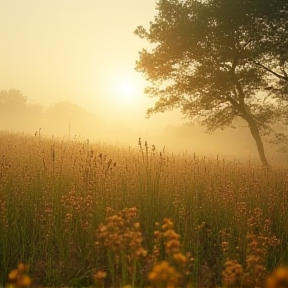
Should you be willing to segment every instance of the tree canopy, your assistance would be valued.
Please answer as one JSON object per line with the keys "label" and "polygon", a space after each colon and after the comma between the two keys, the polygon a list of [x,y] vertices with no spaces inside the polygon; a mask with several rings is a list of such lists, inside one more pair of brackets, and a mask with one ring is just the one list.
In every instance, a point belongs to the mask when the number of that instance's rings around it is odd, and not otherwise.
{"label": "tree canopy", "polygon": [[34,103],[29,103],[28,98],[23,95],[21,91],[14,89],[0,91],[0,129],[21,132],[34,132],[40,130],[45,133],[61,136],[68,132],[68,137],[70,137],[70,132],[72,131],[74,135],[84,133],[87,135],[92,133],[95,131],[95,126],[99,126],[100,119],[85,109],[69,101],[63,101],[49,105],[48,107],[45,107],[40,104]]}
{"label": "tree canopy", "polygon": [[282,0],[213,0],[199,1],[161,0],[156,3],[157,14],[147,30],[141,25],[135,30],[135,34],[149,41],[152,45],[152,50],[144,49],[140,52],[140,57],[136,65],[136,70],[144,74],[151,84],[145,91],[149,96],[158,98],[155,106],[147,111],[148,115],[157,112],[163,112],[168,109],[180,108],[182,113],[191,119],[196,120],[207,127],[209,131],[230,126],[236,115],[246,121],[255,140],[260,158],[263,163],[267,164],[261,135],[271,132],[270,124],[277,118],[281,118],[283,114],[283,101],[288,100],[287,91],[287,75],[286,71],[288,57],[287,53],[288,41],[288,4]]}

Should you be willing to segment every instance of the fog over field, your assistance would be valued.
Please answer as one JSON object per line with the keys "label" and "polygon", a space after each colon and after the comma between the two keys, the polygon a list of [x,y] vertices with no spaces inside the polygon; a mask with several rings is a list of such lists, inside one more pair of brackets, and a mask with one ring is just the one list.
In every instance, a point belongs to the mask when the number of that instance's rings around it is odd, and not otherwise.
{"label": "fog over field", "polygon": [[0,288],[80,287],[95,288],[288,288],[288,39],[288,0],[0,0]]}
{"label": "fog over field", "polygon": [[[102,142],[126,146],[137,147],[139,138],[141,138],[142,142],[147,141],[149,146],[155,145],[158,151],[164,150],[177,153],[195,153],[199,156],[208,156],[214,158],[218,157],[246,161],[250,159],[257,162],[258,158],[256,147],[252,137],[249,132],[249,128],[239,119],[235,119],[235,127],[223,130],[217,130],[212,134],[206,133],[206,128],[194,123],[190,122],[175,111],[162,114],[153,115],[148,119],[145,118],[145,113],[142,115],[131,115],[123,114],[123,117],[115,118],[111,116],[111,118],[98,117],[97,114],[90,111],[68,101],[59,102],[46,107],[39,104],[32,104],[28,101],[19,111],[15,106],[12,111],[6,110],[0,115],[1,127],[1,131],[9,131],[31,135],[50,138],[52,137],[67,141],[70,140],[84,140],[88,139],[94,142]],[[277,165],[287,165],[287,154],[278,150],[283,146],[269,143],[270,136],[266,139],[265,145],[270,162]],[[11,94],[21,95],[20,97],[26,98],[19,92],[10,90]],[[5,94],[2,90],[0,97]]]}
{"label": "fog over field", "polygon": [[[56,136],[67,139],[80,138],[137,146],[139,136],[150,144],[156,145],[158,150],[164,149],[181,153],[186,151],[216,157],[216,155],[258,160],[257,148],[246,124],[236,117],[235,127],[209,135],[205,133],[205,128],[193,123],[186,124],[190,119],[184,119],[178,110],[153,115],[146,120],[146,110],[154,105],[155,101],[144,94],[144,87],[148,85],[144,76],[134,70],[139,51],[144,47],[149,47],[146,42],[133,34],[138,25],[148,27],[155,14],[155,0],[113,0],[107,1],[49,0],[1,0],[0,5],[0,42],[1,46],[0,61],[1,91],[18,90],[23,97],[23,105],[17,111],[17,98],[10,108],[5,104],[0,115],[0,130],[28,133],[32,135],[36,132],[48,137]],[[265,142],[268,158],[271,163],[283,164],[287,163],[287,155],[276,151],[279,147]]]}

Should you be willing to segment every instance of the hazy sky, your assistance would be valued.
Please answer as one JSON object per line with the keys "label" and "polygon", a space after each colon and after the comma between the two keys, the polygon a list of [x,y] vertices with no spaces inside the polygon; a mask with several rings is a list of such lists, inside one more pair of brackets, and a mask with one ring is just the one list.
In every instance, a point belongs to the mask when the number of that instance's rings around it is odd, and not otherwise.
{"label": "hazy sky", "polygon": [[181,118],[174,113],[156,116],[151,120],[145,120],[145,110],[154,103],[143,94],[143,89],[145,82],[141,74],[134,71],[135,62],[138,58],[138,52],[148,44],[133,33],[138,25],[148,26],[155,14],[155,0],[0,0],[0,90],[18,89],[31,100],[45,105],[63,100],[69,100],[86,108],[105,119],[114,119],[155,126],[162,126],[168,124],[181,122]]}
{"label": "hazy sky", "polygon": [[[161,133],[171,125],[177,125],[184,122],[178,112],[167,112],[153,116],[149,120],[145,119],[145,111],[152,105],[155,100],[148,99],[143,90],[146,84],[143,76],[134,70],[135,62],[138,58],[138,53],[142,48],[147,47],[148,43],[132,34],[139,24],[149,28],[149,22],[153,20],[156,12],[155,7],[156,0],[0,0],[0,90],[18,89],[33,102],[47,105],[65,100],[69,100],[93,112],[107,124],[103,129],[106,133],[104,138],[115,133],[109,130],[109,123],[117,123],[116,129],[118,133],[115,138],[130,136],[136,145],[139,137],[153,136],[152,141],[156,139],[153,135],[161,137]],[[211,146],[211,139],[200,132],[185,131],[178,137],[174,132],[173,138],[177,143],[193,149],[201,146],[205,152],[209,150],[217,154],[215,142]],[[230,140],[225,142],[220,133],[219,146],[223,150]],[[255,143],[247,145],[247,153],[256,152]],[[245,137],[251,142],[251,136],[246,128]],[[162,142],[169,147],[173,145],[161,138]],[[237,150],[229,148],[227,152],[235,154]],[[226,139],[234,139],[229,132]],[[187,134],[191,139],[182,137]],[[35,122],[35,129],[39,128]]]}

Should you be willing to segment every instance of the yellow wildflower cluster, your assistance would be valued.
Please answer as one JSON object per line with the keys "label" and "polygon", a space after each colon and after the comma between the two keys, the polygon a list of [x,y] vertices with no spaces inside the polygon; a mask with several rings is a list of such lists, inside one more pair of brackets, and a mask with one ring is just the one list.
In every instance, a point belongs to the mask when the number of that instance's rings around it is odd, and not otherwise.
{"label": "yellow wildflower cluster", "polygon": [[[170,263],[177,273],[179,282],[182,284],[186,281],[187,276],[189,276],[191,272],[191,268],[193,260],[190,254],[184,255],[181,251],[181,246],[180,235],[174,231],[174,224],[169,218],[165,218],[161,227],[159,223],[156,223],[157,230],[154,233],[154,243],[152,259],[154,265],[153,271],[159,269],[159,265],[167,265],[164,263]],[[149,275],[149,279],[151,278]]]}
{"label": "yellow wildflower cluster", "polygon": [[226,288],[232,288],[241,287],[241,285],[243,274],[243,270],[242,265],[241,265],[234,260],[230,260],[225,262],[225,268],[222,274],[223,279],[223,283]]}
{"label": "yellow wildflower cluster", "polygon": [[[248,242],[248,246],[245,264],[247,264],[243,266],[235,260],[228,260],[224,266],[224,270],[222,274],[223,282],[226,287],[244,287],[248,288],[259,287],[264,287],[265,282],[267,277],[267,272],[265,266],[265,261],[267,257],[267,250],[269,246],[274,246],[278,244],[278,241],[275,236],[270,237],[266,237],[259,235],[252,234],[248,234],[247,238]],[[258,212],[261,210],[257,210]],[[283,270],[281,273],[283,274]]]}
{"label": "yellow wildflower cluster", "polygon": [[113,286],[118,280],[118,275],[121,270],[122,280],[122,284],[125,285],[129,283],[135,284],[138,266],[136,262],[144,260],[147,253],[142,244],[143,239],[138,220],[137,209],[135,208],[127,208],[111,216],[111,210],[107,211],[110,215],[106,217],[105,223],[100,224],[96,232],[96,246],[99,250],[106,249],[108,264],[110,270]]}
{"label": "yellow wildflower cluster", "polygon": [[265,266],[265,260],[267,259],[268,249],[269,247],[278,245],[278,239],[274,236],[267,234],[268,236],[257,235],[253,234],[248,234],[247,238],[249,243],[248,245],[248,249],[246,257],[246,265],[242,284],[248,287],[263,287],[266,281],[267,273]]}
{"label": "yellow wildflower cluster", "polygon": [[126,208],[119,213],[111,216],[106,217],[106,224],[100,224],[96,232],[97,241],[95,245],[102,245],[117,254],[122,251],[125,251],[125,254],[131,259],[137,259],[142,256],[146,256],[147,252],[142,245],[143,239],[142,234],[140,230],[140,225],[137,221],[137,208]]}
{"label": "yellow wildflower cluster", "polygon": [[8,282],[6,286],[6,288],[23,288],[30,287],[32,280],[27,274],[28,270],[29,270],[29,266],[24,264],[20,263],[17,268],[11,271],[8,276]]}
{"label": "yellow wildflower cluster", "polygon": [[164,222],[161,228],[162,228],[160,232],[159,229],[159,223],[155,223],[158,230],[154,231],[154,241],[153,254],[153,258],[154,262],[161,261],[164,255],[160,255],[160,253],[162,242],[164,242],[165,249],[165,253],[168,258],[173,258],[173,255],[177,253],[177,254],[180,253],[180,236],[179,234],[175,232],[173,223],[170,219],[166,218],[162,221]]}
{"label": "yellow wildflower cluster", "polygon": [[172,288],[177,287],[180,276],[180,275],[176,270],[174,267],[170,266],[170,264],[166,261],[162,261],[161,263],[154,265],[153,269],[148,276],[148,278],[152,286],[152,287],[159,288]]}

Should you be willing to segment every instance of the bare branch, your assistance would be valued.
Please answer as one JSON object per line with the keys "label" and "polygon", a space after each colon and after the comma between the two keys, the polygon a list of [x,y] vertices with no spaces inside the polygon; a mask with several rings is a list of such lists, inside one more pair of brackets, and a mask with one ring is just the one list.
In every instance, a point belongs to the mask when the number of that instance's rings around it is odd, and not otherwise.
{"label": "bare branch", "polygon": [[281,75],[267,67],[260,63],[255,61],[253,61],[254,64],[259,66],[266,70],[267,71],[271,73],[278,78],[282,79],[286,81],[288,81],[288,77],[286,76]]}

